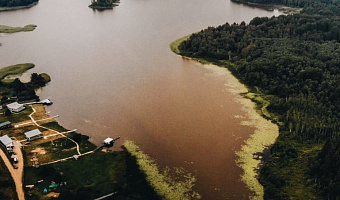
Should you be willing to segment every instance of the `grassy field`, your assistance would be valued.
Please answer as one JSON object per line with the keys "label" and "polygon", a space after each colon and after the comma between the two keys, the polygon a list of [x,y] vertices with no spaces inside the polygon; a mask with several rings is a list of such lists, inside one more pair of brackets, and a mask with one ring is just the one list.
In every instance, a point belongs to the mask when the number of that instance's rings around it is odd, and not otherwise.
{"label": "grassy field", "polygon": [[35,65],[31,63],[25,63],[23,64],[18,64],[5,67],[0,69],[0,80],[1,80],[7,76],[10,75],[21,74],[32,68],[34,68]]}
{"label": "grassy field", "polygon": [[38,26],[31,24],[29,25],[27,25],[23,27],[14,27],[2,25],[0,25],[0,33],[8,33],[25,32],[32,31]]}
{"label": "grassy field", "polygon": [[[145,181],[144,175],[139,171],[134,158],[129,155],[126,151],[112,152],[108,151],[108,152],[97,151],[96,153],[81,157],[79,160],[70,160],[50,165],[42,166],[35,168],[30,167],[25,169],[24,185],[29,185],[33,184],[36,186],[32,189],[26,189],[26,194],[33,194],[26,199],[50,199],[43,193],[43,189],[48,187],[55,178],[57,173],[61,174],[62,180],[65,184],[54,189],[49,189],[49,192],[54,192],[64,194],[60,199],[80,199],[84,200],[96,198],[113,192],[117,192],[112,199],[160,199],[155,194],[153,190]],[[38,180],[43,180],[43,182],[37,183]]]}

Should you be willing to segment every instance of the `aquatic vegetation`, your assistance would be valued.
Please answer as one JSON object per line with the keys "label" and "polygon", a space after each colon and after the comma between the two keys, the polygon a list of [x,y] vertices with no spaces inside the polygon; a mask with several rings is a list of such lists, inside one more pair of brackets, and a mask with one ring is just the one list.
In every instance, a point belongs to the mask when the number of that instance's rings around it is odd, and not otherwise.
{"label": "aquatic vegetation", "polygon": [[24,32],[32,31],[38,26],[31,24],[29,25],[27,25],[23,27],[14,27],[2,25],[0,25],[0,33],[7,33]]}
{"label": "aquatic vegetation", "polygon": [[[241,175],[241,179],[254,194],[254,195],[249,198],[253,199],[263,199],[264,191],[263,186],[259,182],[257,178],[261,162],[261,158],[253,156],[257,153],[263,152],[267,148],[274,143],[279,134],[279,130],[277,125],[273,123],[269,120],[263,118],[263,112],[262,112],[265,108],[256,109],[256,105],[251,96],[244,95],[240,95],[237,101],[242,105],[242,109],[245,114],[245,116],[238,115],[234,117],[245,121],[240,122],[242,125],[254,127],[255,129],[254,133],[250,135],[250,137],[236,154],[238,156],[238,160],[236,160],[237,165],[244,170],[243,174]],[[247,87],[240,82],[229,70],[211,64],[209,65],[204,65],[205,67],[215,71],[217,73],[228,77],[227,80],[226,86],[228,90],[236,94],[244,94],[248,93]]]}
{"label": "aquatic vegetation", "polygon": [[19,74],[19,75],[34,67],[35,65],[31,63],[26,63],[22,64],[18,64],[5,67],[0,69],[0,80],[4,78],[9,75]]}
{"label": "aquatic vegetation", "polygon": [[177,168],[173,170],[167,167],[164,171],[161,171],[155,161],[146,154],[142,152],[139,148],[134,142],[130,141],[125,141],[124,146],[129,153],[133,156],[136,157],[137,163],[139,166],[140,170],[144,172],[149,183],[155,190],[158,195],[165,199],[179,199],[183,200],[190,199],[200,199],[201,195],[193,190],[196,180],[195,176],[190,173],[185,172],[183,169],[179,169]]}

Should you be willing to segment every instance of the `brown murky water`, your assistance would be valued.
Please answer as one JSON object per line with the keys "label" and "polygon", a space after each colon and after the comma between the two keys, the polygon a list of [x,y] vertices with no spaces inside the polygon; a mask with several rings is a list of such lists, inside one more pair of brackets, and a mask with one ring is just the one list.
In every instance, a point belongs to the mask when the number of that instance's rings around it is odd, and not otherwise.
{"label": "brown murky water", "polygon": [[156,159],[160,166],[181,167],[197,175],[196,190],[206,199],[248,199],[249,192],[240,179],[241,169],[236,166],[235,150],[239,150],[245,139],[253,132],[252,128],[240,125],[240,120],[234,115],[242,115],[241,106],[234,100],[241,97],[229,91],[230,87],[226,85],[228,77],[217,72],[194,61],[185,60],[171,52],[168,46],[175,39],[210,26],[243,21],[249,22],[254,16],[271,16],[279,13],[266,11],[232,3],[228,0],[122,0],[120,6],[103,12],[94,11],[88,8],[89,0],[41,0],[37,6],[29,9],[0,13],[0,24],[15,26],[34,24],[39,26],[32,33],[0,34],[0,67],[26,62],[36,63],[36,67],[30,72],[45,72],[51,75],[53,81],[42,91],[41,96],[51,98],[55,104],[48,108],[54,114],[59,114],[61,124],[70,129],[76,128],[81,132],[90,136],[95,144],[100,144],[107,137],[122,136],[121,141],[128,139],[136,142],[144,152]]}

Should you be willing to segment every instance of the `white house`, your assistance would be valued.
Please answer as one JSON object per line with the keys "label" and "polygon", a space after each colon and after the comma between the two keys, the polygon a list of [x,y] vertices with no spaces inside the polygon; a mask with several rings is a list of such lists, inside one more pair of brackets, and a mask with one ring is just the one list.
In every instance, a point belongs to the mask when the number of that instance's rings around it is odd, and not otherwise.
{"label": "white house", "polygon": [[37,129],[34,129],[34,130],[26,132],[25,135],[27,139],[27,141],[34,140],[42,137],[42,133]]}
{"label": "white house", "polygon": [[5,135],[0,137],[0,141],[4,147],[8,150],[13,148],[14,144],[13,146],[13,141],[12,139],[7,136],[9,135]]}
{"label": "white house", "polygon": [[19,102],[13,102],[15,103],[8,104],[7,107],[12,113],[17,112],[19,112],[25,109],[24,105],[22,104],[17,103]]}
{"label": "white house", "polygon": [[114,142],[115,141],[111,138],[107,138],[104,140],[104,144],[107,145],[112,145]]}

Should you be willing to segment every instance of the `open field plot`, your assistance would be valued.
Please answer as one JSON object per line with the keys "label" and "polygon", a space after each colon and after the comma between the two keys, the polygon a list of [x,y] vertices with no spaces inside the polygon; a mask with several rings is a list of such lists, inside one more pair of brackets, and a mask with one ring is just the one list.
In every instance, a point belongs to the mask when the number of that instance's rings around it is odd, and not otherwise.
{"label": "open field plot", "polygon": [[[114,197],[114,199],[126,199],[130,197],[134,197],[138,199],[160,199],[154,195],[154,192],[146,182],[143,174],[139,171],[134,158],[129,155],[126,151],[114,152],[105,153],[101,151],[96,151],[95,153],[80,157],[79,160],[70,160],[49,165],[41,166],[37,168],[30,167],[25,169],[24,185],[30,185],[35,184],[34,188],[30,189],[26,188],[26,194],[32,194],[31,198],[27,196],[27,200],[40,199],[48,199],[47,194],[43,194],[44,187],[49,189],[48,192],[52,192],[61,193],[60,199],[67,197],[69,199],[78,199],[80,198],[84,200],[96,198],[113,192],[117,192]],[[50,185],[52,181],[56,182],[61,181],[63,185],[55,188],[48,188]],[[39,183],[36,182],[43,179],[43,182]]]}
{"label": "open field plot", "polygon": [[0,114],[0,122],[9,121],[13,123],[14,126],[17,123],[24,123],[30,121],[30,118],[28,116],[31,112],[32,114],[32,109],[30,107],[26,107],[26,109],[18,113],[15,113],[9,116],[5,116],[4,114]]}
{"label": "open field plot", "polygon": [[66,138],[60,138],[55,140],[46,141],[43,139],[39,140],[41,141],[45,141],[38,144],[34,143],[32,143],[29,145],[25,147],[25,152],[28,166],[33,166],[38,164],[45,163],[64,158],[72,156],[77,154],[76,147],[76,145],[71,141]]}

